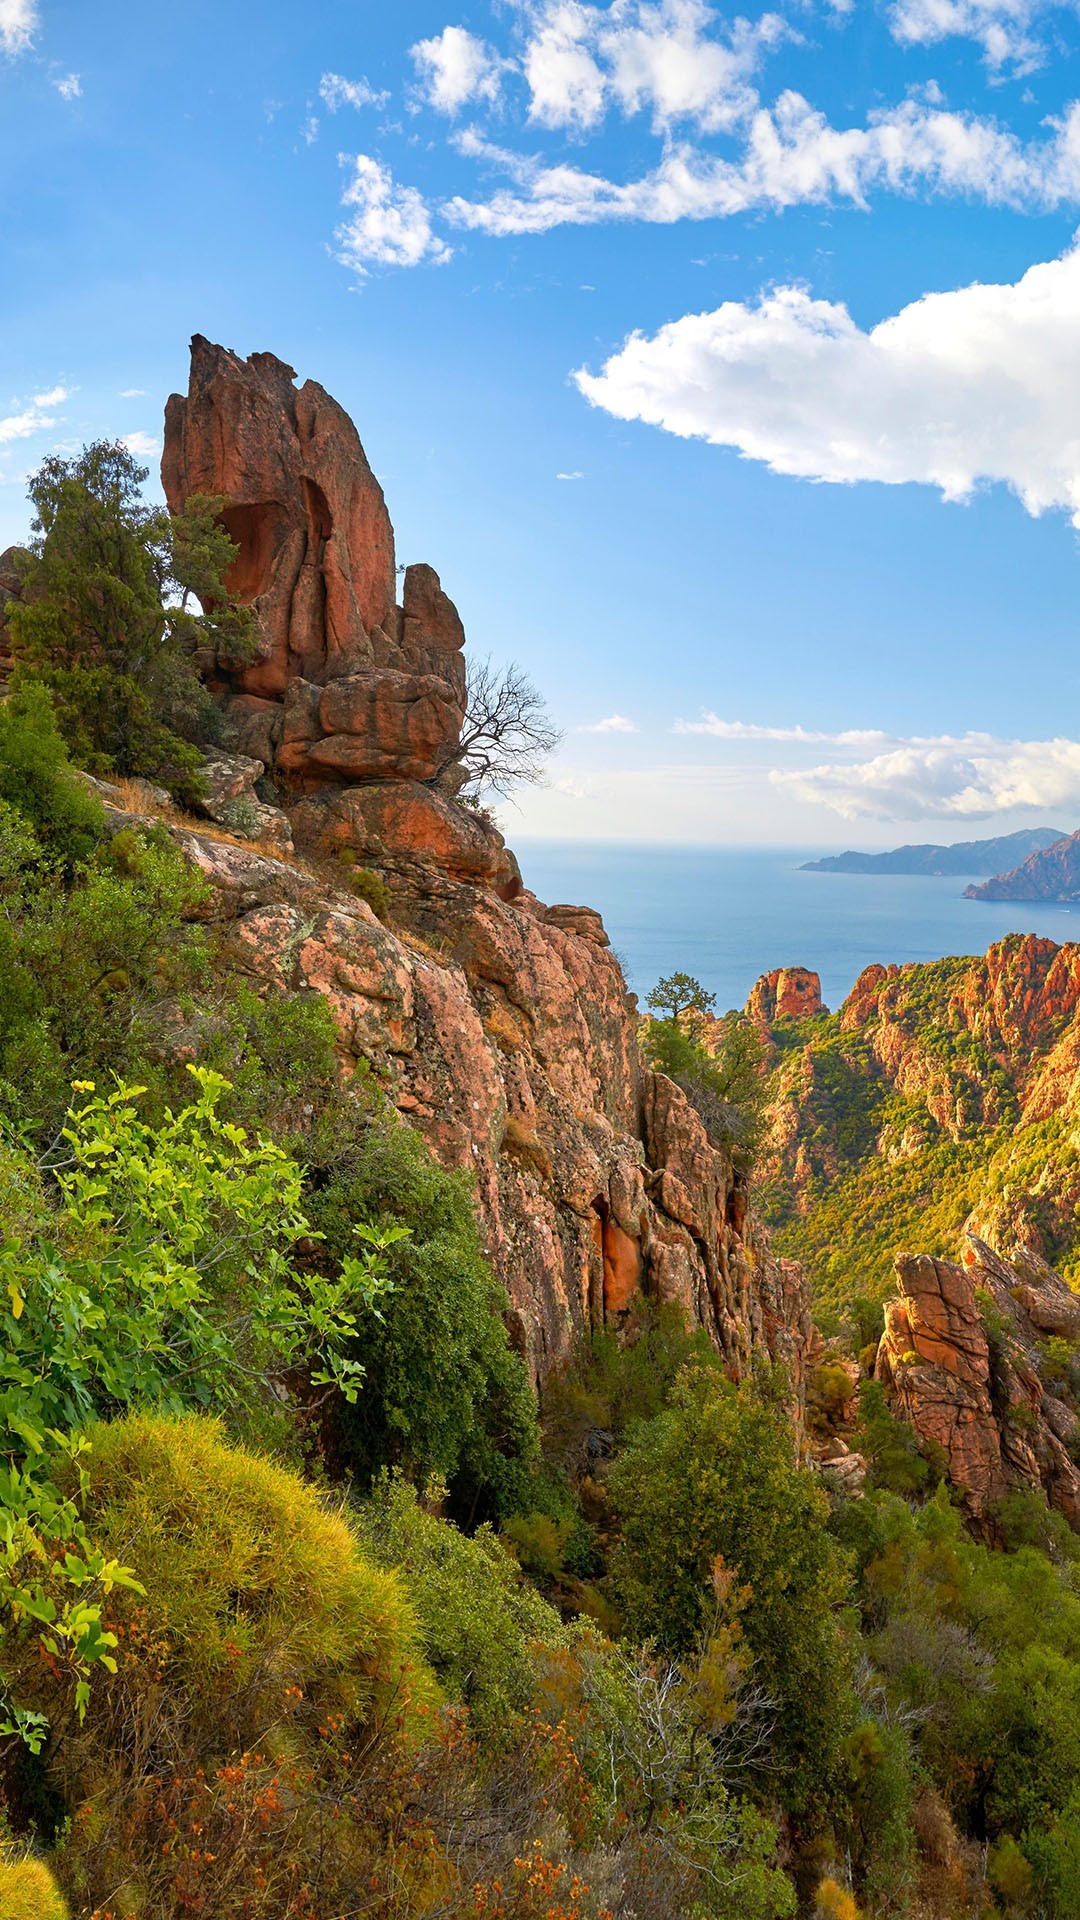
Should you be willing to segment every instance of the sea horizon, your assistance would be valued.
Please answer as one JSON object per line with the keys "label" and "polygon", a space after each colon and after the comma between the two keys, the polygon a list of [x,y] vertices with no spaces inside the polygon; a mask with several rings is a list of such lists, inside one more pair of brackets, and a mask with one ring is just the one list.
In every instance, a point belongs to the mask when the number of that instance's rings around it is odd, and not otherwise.
{"label": "sea horizon", "polygon": [[633,991],[643,998],[659,977],[681,968],[699,979],[723,1010],[743,1006],[758,977],[777,967],[805,966],[820,974],[824,1004],[837,1009],[866,965],[926,962],[954,955],[977,955],[1008,934],[1034,933],[1063,944],[1080,940],[1080,910],[1052,902],[974,902],[962,896],[971,876],[816,873],[801,871],[803,862],[837,851],[836,846],[708,846],[615,840],[563,840],[512,834],[525,885],[547,903],[585,904],[598,910]]}

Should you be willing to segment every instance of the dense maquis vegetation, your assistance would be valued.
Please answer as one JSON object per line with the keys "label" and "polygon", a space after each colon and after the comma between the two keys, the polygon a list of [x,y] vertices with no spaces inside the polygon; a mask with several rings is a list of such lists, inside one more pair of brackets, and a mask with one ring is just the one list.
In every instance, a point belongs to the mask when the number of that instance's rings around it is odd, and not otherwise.
{"label": "dense maquis vegetation", "polygon": [[[1075,1915],[1080,1902],[1080,1550],[1038,1502],[1015,1496],[998,1515],[999,1549],[969,1538],[934,1460],[864,1380],[856,1438],[872,1469],[865,1498],[833,1504],[798,1457],[787,1382],[777,1372],[734,1384],[705,1334],[643,1304],[619,1333],[597,1332],[546,1380],[540,1404],[504,1329],[505,1300],[483,1252],[469,1181],[441,1169],[388,1105],[373,1071],[342,1075],[324,1002],[243,985],[198,917],[203,887],[162,829],[114,831],[74,765],[156,776],[183,792],[197,739],[185,581],[240,648],[220,586],[228,560],[206,502],[204,536],[142,515],[116,450],[43,476],[21,665],[0,714],[0,1402],[0,1912],[5,1920],[441,1920],[846,1920]],[[747,1162],[761,1122],[762,1049],[745,1021],[716,1021],[700,984],[676,974],[653,995],[643,1050],[686,1089],[713,1140]],[[837,1346],[810,1380],[810,1422],[824,1437],[850,1402],[852,1370]],[[138,746],[125,762],[106,732],[113,681]],[[119,650],[95,621],[122,604],[142,642]],[[103,525],[117,537],[103,573],[83,577]],[[866,1301],[849,1317],[855,1350],[874,1335]],[[1071,1348],[1048,1356],[1070,1381]]]}

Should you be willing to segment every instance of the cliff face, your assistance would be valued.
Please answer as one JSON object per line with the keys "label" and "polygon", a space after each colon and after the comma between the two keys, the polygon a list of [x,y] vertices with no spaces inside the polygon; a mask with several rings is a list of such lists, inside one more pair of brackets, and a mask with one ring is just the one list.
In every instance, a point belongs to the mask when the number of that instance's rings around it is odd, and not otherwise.
{"label": "cliff face", "polygon": [[[240,544],[232,585],[257,611],[261,641],[255,662],[208,659],[203,668],[222,701],[229,749],[280,805],[277,843],[299,850],[292,860],[176,824],[172,829],[212,885],[210,909],[226,955],[261,991],[277,987],[323,994],[336,1020],[344,1064],[371,1060],[403,1115],[423,1132],[441,1162],[473,1171],[490,1255],[510,1294],[517,1337],[538,1378],[582,1328],[619,1323],[639,1293],[679,1302],[740,1372],[762,1351],[785,1359],[800,1392],[810,1313],[802,1270],[773,1256],[728,1158],[712,1146],[685,1095],[663,1076],[640,1071],[635,1008],[598,916],[585,907],[543,905],[526,888],[500,834],[450,797],[464,698],[461,622],[430,567],[407,569],[402,606],[394,605],[394,541],[383,499],[350,421],[329,397],[266,354],[245,361],[196,337],[189,396],[169,400],[162,476],[174,510],[194,491],[225,496],[224,518]],[[387,925],[350,891],[343,856],[379,870],[391,893]],[[189,1045],[178,1014],[174,1044]]]}
{"label": "cliff face", "polygon": [[1072,902],[1080,898],[1080,832],[1057,839],[1044,849],[1032,852],[1022,863],[983,882],[965,889],[965,896],[974,900],[1013,901],[1047,900]]}
{"label": "cliff face", "polygon": [[1072,1344],[1080,1340],[1080,1299],[1038,1257],[1020,1254],[1009,1265],[977,1236],[970,1236],[963,1265],[901,1254],[896,1261],[898,1296],[889,1302],[874,1372],[891,1392],[893,1411],[912,1425],[922,1441],[935,1443],[945,1453],[950,1481],[961,1491],[969,1517],[980,1523],[1007,1493],[1021,1488],[1041,1494],[1075,1526],[1080,1520],[1080,1473],[1073,1459],[1080,1423],[1047,1363],[1043,1341],[1052,1336]]}

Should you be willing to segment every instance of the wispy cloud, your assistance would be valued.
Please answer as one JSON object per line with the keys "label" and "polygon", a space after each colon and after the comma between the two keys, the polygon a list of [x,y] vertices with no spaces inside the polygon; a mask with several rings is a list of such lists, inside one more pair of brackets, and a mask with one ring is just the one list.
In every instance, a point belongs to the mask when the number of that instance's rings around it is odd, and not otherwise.
{"label": "wispy cloud", "polygon": [[633,335],[596,376],[580,370],[574,378],[588,400],[619,418],[648,421],[680,436],[697,436],[735,449],[777,472],[822,481],[919,482],[937,487],[948,501],[964,501],[981,482],[1005,482],[1032,514],[1064,507],[1080,525],[1080,240],[1058,259],[1031,267],[1015,284],[973,285],[955,291],[927,294],[866,332],[859,328],[843,305],[813,298],[803,287],[779,287],[750,304],[735,302],[670,323],[653,336]]}
{"label": "wispy cloud", "polygon": [[146,390],[132,387],[121,391],[119,397],[126,399],[144,397]]}
{"label": "wispy cloud", "polygon": [[162,444],[159,436],[139,430],[123,437],[123,444],[134,456],[153,457],[160,453]]}
{"label": "wispy cloud", "polygon": [[319,88],[319,96],[329,111],[333,113],[346,106],[357,110],[370,106],[381,108],[388,103],[390,96],[389,91],[374,89],[365,77],[354,81],[335,73],[327,72],[322,75]]}
{"label": "wispy cloud", "polygon": [[635,722],[626,716],[616,713],[594,723],[580,725],[574,730],[580,733],[591,734],[634,734],[639,730]]}
{"label": "wispy cloud", "polygon": [[54,410],[65,402],[70,396],[70,389],[59,386],[35,396],[19,411],[0,419],[0,445],[6,445],[52,428],[57,424],[58,417]]}
{"label": "wispy cloud", "polygon": [[1047,0],[895,0],[889,12],[893,36],[902,44],[929,46],[951,37],[968,38],[981,47],[987,67],[995,77],[1005,69],[1018,76],[1030,73],[1044,64],[1048,53],[1044,40],[1033,30],[1054,10]]}
{"label": "wispy cloud", "polygon": [[12,57],[29,50],[39,23],[39,16],[36,0],[0,0],[0,49]]}
{"label": "wispy cloud", "polygon": [[419,190],[396,182],[390,169],[369,155],[342,156],[342,164],[352,166],[352,177],[342,195],[342,204],[348,211],[348,218],[336,231],[339,261],[363,279],[373,266],[411,267],[422,263],[442,265],[452,257],[452,250],[434,231],[429,210]]}
{"label": "wispy cloud", "polygon": [[64,100],[71,101],[81,97],[82,93],[81,77],[75,73],[71,73],[65,76],[54,79],[53,84],[58,92]]}
{"label": "wispy cloud", "polygon": [[584,478],[584,474],[580,471],[570,471],[568,472],[557,472],[555,477],[557,481],[566,482],[578,481]]}
{"label": "wispy cloud", "polygon": [[682,735],[704,735],[727,740],[786,743],[866,746],[885,743],[895,737],[874,729],[833,732],[807,729],[800,725],[790,726],[767,725],[722,719],[710,710],[705,710],[698,721],[675,720],[672,732]]}

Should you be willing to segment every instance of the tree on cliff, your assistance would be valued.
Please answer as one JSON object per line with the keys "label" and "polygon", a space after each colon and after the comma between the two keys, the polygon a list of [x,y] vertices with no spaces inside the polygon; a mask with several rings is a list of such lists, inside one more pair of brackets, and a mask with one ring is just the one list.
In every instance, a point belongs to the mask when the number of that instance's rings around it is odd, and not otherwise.
{"label": "tree on cliff", "polygon": [[458,798],[474,802],[488,795],[504,795],[518,786],[542,782],[546,760],[562,741],[562,732],[551,720],[543,697],[522,669],[513,662],[500,674],[489,659],[469,661],[466,711],[459,744],[439,777],[453,776],[458,779]]}
{"label": "tree on cliff", "polygon": [[714,1017],[715,998],[690,974],[679,971],[661,979],[646,998],[651,1014],[641,1025],[641,1048],[648,1064],[674,1080],[690,1098],[714,1143],[726,1147],[738,1161],[752,1159],[760,1135],[766,1091],[763,1042],[753,1024],[735,1011],[718,1019]]}
{"label": "tree on cliff", "polygon": [[[179,518],[144,503],[140,490],[148,475],[123,444],[99,441],[72,460],[50,457],[30,480],[29,493],[36,512],[31,543],[20,559],[20,593],[9,614],[11,644],[20,674],[44,681],[52,693],[61,728],[75,762],[94,772],[149,776],[189,795],[200,763],[197,743],[212,736],[217,711],[196,670],[195,652],[210,647],[241,655],[249,649],[250,614],[232,603],[223,579],[236,548],[215,518],[219,503],[205,496],[193,498]],[[211,611],[197,613],[193,598]]]}

